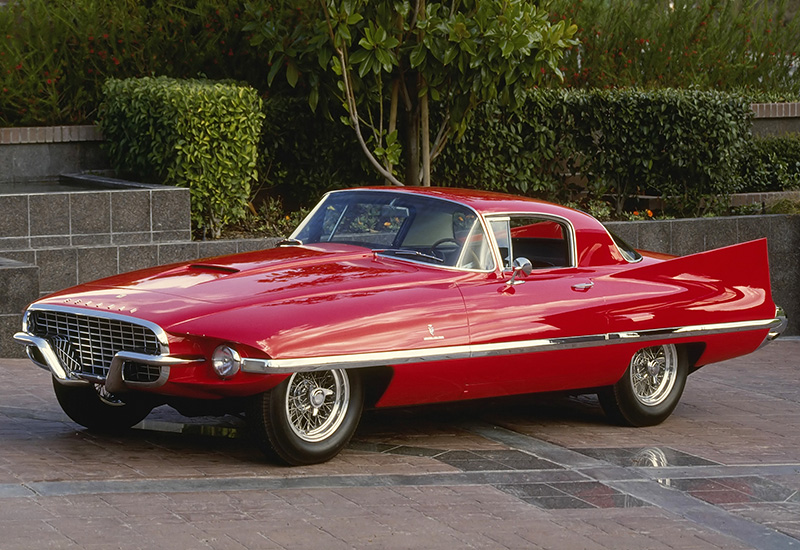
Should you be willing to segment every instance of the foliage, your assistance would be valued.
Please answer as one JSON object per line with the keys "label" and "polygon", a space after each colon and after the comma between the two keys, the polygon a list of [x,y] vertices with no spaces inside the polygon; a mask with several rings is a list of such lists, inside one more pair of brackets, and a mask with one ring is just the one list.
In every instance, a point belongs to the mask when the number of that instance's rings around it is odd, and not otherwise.
{"label": "foliage", "polygon": [[551,90],[539,90],[529,95],[521,109],[512,111],[504,108],[497,102],[488,102],[476,109],[474,124],[467,129],[461,139],[454,140],[435,168],[435,178],[441,185],[495,190],[558,200],[569,200],[570,172],[563,159],[572,158],[573,142],[563,93]]}
{"label": "foliage", "polygon": [[445,157],[438,178],[450,185],[491,188],[562,201],[576,201],[592,209],[598,209],[595,200],[612,197],[615,216],[621,217],[627,198],[641,194],[663,196],[671,209],[683,215],[699,215],[719,206],[715,199],[736,191],[740,182],[737,171],[740,157],[748,143],[751,112],[746,101],[730,94],[681,90],[570,90],[564,91],[536,90],[530,93],[523,109],[517,113],[503,112],[497,105],[481,109],[474,125]]}
{"label": "foliage", "polygon": [[783,199],[774,203],[767,207],[767,213],[773,214],[796,215],[800,215],[800,200]]}
{"label": "foliage", "polygon": [[259,171],[262,183],[262,192],[281,197],[288,208],[294,208],[313,205],[323,193],[334,189],[364,185],[380,185],[381,181],[375,172],[368,167],[348,128],[338,122],[314,114],[306,107],[306,99],[288,97],[276,93],[264,102],[266,118],[263,127],[262,139],[259,151]]}
{"label": "foliage", "polygon": [[[325,110],[334,102],[344,107],[348,116],[343,121],[353,127],[367,157],[383,176],[399,185],[393,174],[403,152],[406,163],[404,182],[412,184],[430,184],[430,161],[438,155],[449,137],[463,133],[469,123],[471,111],[483,101],[497,99],[503,104],[520,106],[526,89],[538,82],[548,69],[559,75],[558,62],[564,49],[571,44],[576,28],[563,21],[550,25],[546,11],[528,0],[439,2],[378,1],[356,0],[298,0],[260,1],[247,8],[251,20],[244,29],[254,33],[253,42],[268,51],[271,68],[267,77],[270,84],[282,72],[289,86],[305,85],[312,110],[321,102]],[[432,110],[439,112],[439,128],[429,128]],[[368,128],[368,138],[363,137],[362,127]]]}
{"label": "foliage", "polygon": [[552,7],[554,18],[564,17],[575,22],[579,28],[580,45],[565,58],[562,67],[567,83],[576,87],[662,87],[712,89],[751,94],[769,93],[796,100],[800,95],[800,82],[795,75],[800,61],[797,38],[800,34],[800,17],[790,9],[788,0],[763,1],[755,0],[617,0],[555,0]]}
{"label": "foliage", "polygon": [[743,192],[756,192],[800,189],[800,134],[787,134],[778,136],[764,136],[754,137],[743,158],[742,167]]}
{"label": "foliage", "polygon": [[282,201],[273,197],[267,197],[256,209],[249,211],[240,224],[240,228],[247,236],[278,237],[288,237],[311,210],[307,208],[300,208],[289,211],[285,208]]}
{"label": "foliage", "polygon": [[26,0],[10,2],[0,9],[0,126],[82,124],[94,122],[97,107],[101,100],[103,83],[108,77],[123,78],[155,74],[189,78],[201,75],[214,79],[235,78],[248,81],[260,88],[264,88],[264,76],[260,68],[262,62],[249,45],[248,37],[242,33],[239,8],[223,0],[191,0],[179,3],[106,0]]}
{"label": "foliage", "polygon": [[108,80],[104,88],[105,99],[100,108],[100,126],[106,139],[110,160],[115,168],[170,185],[188,187],[191,193],[192,219],[196,226],[218,238],[223,226],[242,219],[249,199],[251,183],[257,178],[256,158],[263,117],[261,101],[253,89],[235,85],[196,80],[176,80],[163,77],[145,79]]}
{"label": "foliage", "polygon": [[749,139],[751,111],[747,102],[738,97],[721,93],[684,90],[590,90],[583,93],[569,93],[565,97],[574,120],[576,148],[580,156],[580,167],[595,195],[612,194],[615,199],[615,209],[618,214],[622,212],[626,198],[638,194],[655,194],[663,196],[670,207],[682,215],[699,215],[718,206],[716,198],[724,199],[730,193],[736,191],[738,161]]}

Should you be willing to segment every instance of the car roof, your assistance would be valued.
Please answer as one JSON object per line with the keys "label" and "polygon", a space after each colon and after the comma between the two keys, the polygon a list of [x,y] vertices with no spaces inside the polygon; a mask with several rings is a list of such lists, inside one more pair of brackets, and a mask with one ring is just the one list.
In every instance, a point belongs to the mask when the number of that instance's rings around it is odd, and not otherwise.
{"label": "car roof", "polygon": [[576,246],[579,266],[598,265],[610,265],[627,263],[622,256],[605,227],[598,220],[586,213],[566,207],[536,199],[489,191],[458,188],[430,187],[383,187],[365,187],[335,191],[340,192],[364,190],[371,190],[403,194],[427,196],[456,202],[469,207],[484,216],[507,214],[542,214],[567,219],[574,228],[576,236]]}
{"label": "car roof", "polygon": [[585,213],[567,207],[536,199],[496,192],[461,188],[429,187],[363,187],[350,190],[372,190],[429,196],[461,203],[486,216],[499,214],[532,212],[559,216],[567,218],[578,225],[584,225],[587,221],[589,225],[600,224],[597,220]]}

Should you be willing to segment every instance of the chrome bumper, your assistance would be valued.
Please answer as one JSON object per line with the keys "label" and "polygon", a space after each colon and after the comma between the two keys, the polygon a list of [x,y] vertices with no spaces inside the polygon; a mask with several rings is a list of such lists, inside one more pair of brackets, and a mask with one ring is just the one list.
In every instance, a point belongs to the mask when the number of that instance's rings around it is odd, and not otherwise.
{"label": "chrome bumper", "polygon": [[[34,364],[51,372],[54,377],[61,383],[65,385],[84,385],[94,383],[104,384],[107,390],[112,393],[119,393],[127,390],[131,387],[157,387],[163,385],[168,379],[170,367],[180,366],[205,361],[201,358],[195,359],[184,359],[163,355],[148,355],[134,352],[122,351],[116,353],[112,360],[106,377],[81,373],[70,372],[65,369],[48,340],[25,332],[18,332],[13,335],[16,342],[26,345],[26,351],[28,356]],[[161,367],[159,378],[152,382],[143,382],[125,381],[123,377],[123,366],[126,362],[130,362]]]}
{"label": "chrome bumper", "polygon": [[788,324],[788,318],[783,308],[777,305],[776,310],[775,318],[769,332],[760,347],[764,347],[763,346],[779,337],[786,329]]}

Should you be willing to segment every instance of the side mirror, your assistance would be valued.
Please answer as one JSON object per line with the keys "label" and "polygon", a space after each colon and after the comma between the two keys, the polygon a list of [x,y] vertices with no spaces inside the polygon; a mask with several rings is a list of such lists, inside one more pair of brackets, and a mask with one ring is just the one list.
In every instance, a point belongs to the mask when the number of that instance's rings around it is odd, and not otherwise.
{"label": "side mirror", "polygon": [[512,277],[507,284],[511,286],[524,283],[524,280],[518,280],[517,277],[520,272],[527,276],[531,273],[533,268],[531,262],[527,258],[523,257],[519,257],[514,260]]}

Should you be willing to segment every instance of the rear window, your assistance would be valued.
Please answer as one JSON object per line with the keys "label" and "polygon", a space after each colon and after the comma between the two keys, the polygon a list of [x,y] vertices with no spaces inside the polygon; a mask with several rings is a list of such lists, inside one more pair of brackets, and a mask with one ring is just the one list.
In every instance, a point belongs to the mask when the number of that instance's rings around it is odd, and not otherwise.
{"label": "rear window", "polygon": [[609,232],[612,238],[617,247],[620,251],[625,259],[629,262],[634,263],[642,260],[642,255],[635,249],[620,237],[616,235],[612,232]]}

